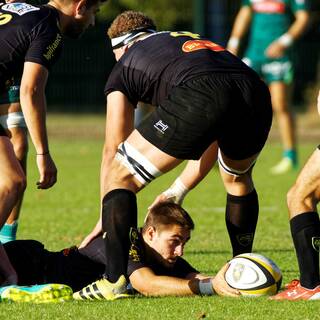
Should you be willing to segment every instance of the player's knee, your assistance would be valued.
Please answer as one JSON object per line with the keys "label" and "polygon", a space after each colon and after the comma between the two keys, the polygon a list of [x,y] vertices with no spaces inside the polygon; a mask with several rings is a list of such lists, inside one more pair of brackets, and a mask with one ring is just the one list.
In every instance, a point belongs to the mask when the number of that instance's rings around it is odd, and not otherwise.
{"label": "player's knee", "polygon": [[1,196],[3,199],[10,198],[18,199],[21,194],[25,191],[27,183],[26,182],[26,178],[23,174],[23,176],[16,175],[10,179],[4,179],[0,185],[0,190]]}
{"label": "player's knee", "polygon": [[294,214],[298,209],[298,211],[302,209],[299,208],[305,208],[304,210],[312,211],[314,206],[314,204],[316,201],[315,197],[313,193],[304,194],[298,184],[294,184],[289,190],[287,193],[287,205],[291,214]]}

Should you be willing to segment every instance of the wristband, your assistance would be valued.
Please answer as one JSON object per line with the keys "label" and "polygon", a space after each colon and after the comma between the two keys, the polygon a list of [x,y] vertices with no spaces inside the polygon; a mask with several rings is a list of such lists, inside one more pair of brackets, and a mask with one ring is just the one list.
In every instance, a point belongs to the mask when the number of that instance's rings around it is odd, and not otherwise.
{"label": "wristband", "polygon": [[181,204],[182,203],[184,198],[189,191],[189,190],[183,183],[180,178],[177,178],[171,187],[164,192],[163,193],[167,198],[171,200],[175,203],[177,204]]}
{"label": "wristband", "polygon": [[38,156],[42,156],[50,154],[49,153],[49,151],[43,153],[39,153],[35,154]]}
{"label": "wristband", "polygon": [[227,45],[227,47],[234,48],[235,48],[235,49],[239,47],[240,42],[239,38],[235,37],[231,37],[228,42]]}
{"label": "wristband", "polygon": [[291,46],[293,42],[293,38],[290,34],[286,33],[284,34],[283,35],[279,37],[277,41],[285,47],[286,47],[286,48]]}
{"label": "wristband", "polygon": [[214,295],[215,293],[215,292],[212,285],[211,280],[210,278],[206,279],[203,279],[199,281],[199,293],[202,295]]}

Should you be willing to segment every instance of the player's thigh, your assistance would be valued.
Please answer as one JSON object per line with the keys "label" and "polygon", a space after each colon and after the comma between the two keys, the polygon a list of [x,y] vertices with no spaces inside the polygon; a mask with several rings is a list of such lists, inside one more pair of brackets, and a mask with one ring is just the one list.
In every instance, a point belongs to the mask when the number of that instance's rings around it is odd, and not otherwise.
{"label": "player's thigh", "polygon": [[271,96],[273,110],[277,112],[278,111],[284,111],[288,110],[288,101],[289,89],[289,85],[281,81],[274,81],[269,84],[269,88]]}
{"label": "player's thigh", "polygon": [[7,136],[3,135],[0,135],[0,181],[5,184],[15,182],[20,183],[24,183],[25,175],[15,155],[12,144]]}
{"label": "player's thigh", "polygon": [[170,155],[161,150],[151,143],[146,139],[135,129],[129,137],[128,136],[127,142],[132,146],[147,159],[154,165],[163,173],[167,172],[177,166],[181,161]]}
{"label": "player's thigh", "polygon": [[108,180],[106,184],[106,188],[107,192],[114,189],[125,188],[137,192],[149,183],[159,176],[177,166],[181,161],[172,156],[169,155],[159,149],[147,140],[135,129],[128,138],[127,140],[120,144],[114,159],[111,165],[111,169],[108,175]]}

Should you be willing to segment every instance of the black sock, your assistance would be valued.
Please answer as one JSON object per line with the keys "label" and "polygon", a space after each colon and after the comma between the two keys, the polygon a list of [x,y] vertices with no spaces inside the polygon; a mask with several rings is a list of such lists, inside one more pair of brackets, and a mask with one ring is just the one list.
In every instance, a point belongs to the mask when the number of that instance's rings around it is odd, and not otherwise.
{"label": "black sock", "polygon": [[105,275],[110,282],[116,282],[121,275],[127,275],[127,271],[129,248],[130,245],[129,238],[130,227],[137,227],[137,209],[136,196],[132,191],[124,189],[117,189],[107,193],[103,200],[102,217],[102,227],[105,232],[106,258],[106,270]]}
{"label": "black sock", "polygon": [[298,261],[300,273],[300,281],[302,286],[311,289],[320,284],[319,271],[319,257],[320,235],[320,224],[319,217],[317,212],[306,212],[296,216],[290,220],[290,227]]}
{"label": "black sock", "polygon": [[228,194],[227,193],[226,215],[226,223],[233,251],[233,256],[243,253],[251,252],[252,248],[255,231],[258,218],[259,208],[257,192],[254,189],[252,192],[244,196],[236,196]]}

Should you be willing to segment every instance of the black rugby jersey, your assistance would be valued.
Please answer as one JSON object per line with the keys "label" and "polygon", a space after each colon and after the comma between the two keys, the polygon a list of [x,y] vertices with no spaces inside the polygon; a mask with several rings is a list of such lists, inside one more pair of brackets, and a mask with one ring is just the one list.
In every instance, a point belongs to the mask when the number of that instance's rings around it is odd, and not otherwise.
{"label": "black rugby jersey", "polygon": [[59,27],[59,14],[56,9],[48,5],[40,6],[35,6],[25,3],[0,3],[0,88],[5,82],[13,77],[18,78],[22,76],[24,62],[26,61],[38,63],[49,69],[56,61],[60,55],[62,44],[62,37]]}
{"label": "black rugby jersey", "polygon": [[230,73],[253,73],[253,71],[238,58],[220,46],[208,40],[202,38],[198,35],[187,32],[168,32],[154,33],[147,38],[132,45],[116,64],[111,73],[105,87],[105,94],[107,95],[114,91],[120,91],[124,94],[134,106],[140,101],[157,106],[167,97],[171,89],[186,81],[201,75],[213,72]]}

